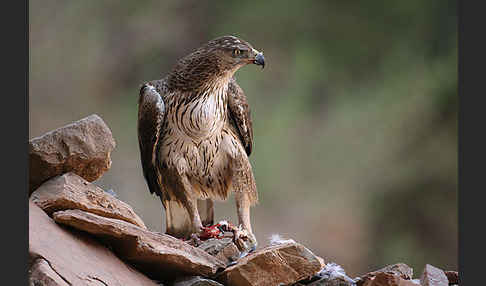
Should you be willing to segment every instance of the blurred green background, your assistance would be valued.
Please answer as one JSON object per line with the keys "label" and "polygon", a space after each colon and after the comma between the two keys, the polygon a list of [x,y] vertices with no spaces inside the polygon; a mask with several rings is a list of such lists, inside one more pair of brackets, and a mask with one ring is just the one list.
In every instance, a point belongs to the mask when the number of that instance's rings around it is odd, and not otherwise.
{"label": "blurred green background", "polygon": [[[30,0],[29,135],[34,137],[94,113],[100,115],[112,130],[117,146],[112,155],[112,168],[96,183],[105,189],[113,189],[121,199],[131,204],[150,228],[159,231],[165,230],[165,219],[159,199],[149,193],[141,172],[136,129],[138,90],[142,82],[163,77],[178,59],[212,38],[227,34],[239,36],[264,52],[267,65],[263,71],[257,66],[243,67],[235,76],[250,101],[254,126],[254,150],[251,159],[259,190],[260,204],[252,209],[252,223],[261,247],[268,244],[268,237],[275,232],[302,243],[326,260],[341,264],[352,277],[391,263],[404,262],[414,267],[418,276],[426,263],[448,270],[457,270],[457,32],[456,1],[435,0],[377,1],[96,1]],[[216,204],[216,219],[228,219],[236,223],[234,200]]]}

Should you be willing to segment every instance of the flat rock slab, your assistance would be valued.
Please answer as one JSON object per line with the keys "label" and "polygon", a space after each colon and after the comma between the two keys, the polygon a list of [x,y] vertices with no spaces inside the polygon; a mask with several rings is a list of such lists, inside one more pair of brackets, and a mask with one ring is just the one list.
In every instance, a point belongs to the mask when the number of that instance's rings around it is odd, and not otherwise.
{"label": "flat rock slab", "polygon": [[44,183],[31,194],[30,199],[37,205],[50,215],[54,212],[69,209],[79,209],[106,217],[120,219],[144,228],[146,227],[142,220],[133,210],[129,205],[109,194],[102,189],[79,176],[71,172],[61,176],[57,176]]}
{"label": "flat rock slab", "polygon": [[223,262],[205,252],[169,235],[152,232],[121,220],[107,218],[83,211],[79,210],[67,210],[53,213],[53,217],[56,222],[67,225],[94,235],[99,237],[109,244],[120,257],[153,279],[162,280],[170,280],[177,276],[182,276],[199,275],[209,277],[214,275],[219,270],[225,267]]}
{"label": "flat rock slab", "polygon": [[420,282],[422,286],[447,286],[449,285],[449,281],[444,271],[429,264],[426,264],[424,270],[420,279]]}
{"label": "flat rock slab", "polygon": [[322,259],[316,256],[303,245],[294,242],[281,244],[274,246],[270,246],[252,253],[245,257],[239,260],[237,264],[229,267],[222,272],[216,279],[226,285],[238,286],[249,285],[255,286],[258,285],[284,285],[296,283],[298,281],[311,277],[317,273],[325,266]]}
{"label": "flat rock slab", "polygon": [[[403,263],[397,263],[390,265],[386,266],[378,270],[370,272],[360,277],[357,282],[357,286],[365,285],[365,282],[373,280],[377,275],[381,273],[385,273],[390,274],[403,279],[404,280],[411,280],[413,276],[413,270],[414,269]],[[392,279],[391,276],[385,276],[381,275],[382,279]]]}
{"label": "flat rock slab", "polygon": [[386,266],[385,267],[373,272],[371,272],[371,274],[375,274],[379,272],[381,272],[393,274],[399,276],[404,279],[409,280],[413,278],[413,268],[412,268],[406,264],[402,263],[396,263],[398,264],[394,264]]}
{"label": "flat rock slab", "polygon": [[238,259],[241,253],[237,247],[233,242],[233,239],[229,237],[218,239],[214,238],[201,242],[203,243],[196,248],[198,248],[217,258],[222,261],[227,265],[231,264]]}
{"label": "flat rock slab", "polygon": [[60,276],[54,271],[46,260],[42,258],[37,258],[29,270],[29,285],[55,286],[69,286],[69,284]]}
{"label": "flat rock slab", "polygon": [[[39,284],[43,285],[63,285],[58,278],[60,277],[68,285],[117,285],[121,286],[130,285],[155,286],[157,284],[138,271],[127,265],[104,246],[97,241],[83,233],[70,231],[58,225],[44,212],[36,205],[29,201],[29,252],[32,263],[31,274],[31,279],[43,279],[55,284]],[[40,259],[46,261],[48,265],[44,264]]]}
{"label": "flat rock slab", "polygon": [[417,286],[417,284],[413,282],[411,281],[413,280],[407,280],[402,278],[398,275],[395,275],[390,273],[380,272],[382,273],[378,273],[374,276],[367,279],[362,285],[367,286]]}
{"label": "flat rock slab", "polygon": [[91,182],[101,177],[103,173],[109,169],[111,165],[111,160],[110,155],[115,146],[115,141],[109,128],[98,115],[94,114],[73,123],[49,132],[39,137],[34,138],[29,141],[29,195],[45,181],[55,176],[72,171],[87,180]]}
{"label": "flat rock slab", "polygon": [[233,238],[227,237],[219,239],[215,238],[213,238],[200,242],[202,243],[196,247],[202,250],[203,250],[209,254],[215,256],[219,253],[225,248],[230,245],[233,244],[232,239]]}

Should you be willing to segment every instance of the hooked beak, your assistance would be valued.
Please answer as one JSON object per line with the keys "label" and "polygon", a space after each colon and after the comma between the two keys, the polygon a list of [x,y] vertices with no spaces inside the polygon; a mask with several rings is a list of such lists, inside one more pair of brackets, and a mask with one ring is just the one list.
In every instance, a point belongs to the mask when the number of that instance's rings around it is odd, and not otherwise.
{"label": "hooked beak", "polygon": [[257,53],[253,62],[253,63],[257,65],[261,65],[263,70],[265,64],[265,60],[263,54],[264,53],[258,52]]}

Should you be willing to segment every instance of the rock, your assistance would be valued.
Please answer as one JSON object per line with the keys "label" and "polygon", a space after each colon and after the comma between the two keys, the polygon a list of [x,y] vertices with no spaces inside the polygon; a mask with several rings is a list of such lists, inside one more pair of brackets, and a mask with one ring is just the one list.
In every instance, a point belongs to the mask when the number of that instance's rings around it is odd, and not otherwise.
{"label": "rock", "polygon": [[232,238],[228,237],[220,239],[214,238],[213,238],[200,242],[202,243],[198,246],[198,248],[203,250],[209,254],[213,256],[217,255],[219,253],[226,247],[232,243]]}
{"label": "rock", "polygon": [[381,272],[393,274],[399,276],[404,279],[408,280],[412,279],[413,275],[413,268],[412,268],[407,265],[403,263],[399,263],[391,265],[390,265],[373,272]]}
{"label": "rock", "polygon": [[224,262],[227,266],[237,260],[241,254],[239,250],[230,237],[219,239],[212,238],[202,242],[203,243],[197,247],[203,250],[209,254],[219,259]]}
{"label": "rock", "polygon": [[200,276],[191,276],[189,277],[185,277],[177,279],[176,279],[172,285],[175,286],[225,286],[213,280],[207,279]]}
{"label": "rock", "polygon": [[319,280],[312,282],[309,284],[302,284],[300,285],[313,286],[353,286],[356,284],[345,281],[344,281],[340,279],[319,279]]}
{"label": "rock", "polygon": [[47,213],[50,215],[54,212],[69,209],[79,209],[106,217],[123,220],[141,227],[146,228],[142,220],[133,210],[129,205],[119,200],[106,192],[97,186],[87,181],[74,173],[71,172],[60,176],[55,177],[42,184],[39,188],[32,193],[30,199]]}
{"label": "rock", "polygon": [[450,285],[459,284],[459,276],[457,271],[445,271],[445,274],[447,277]]}
{"label": "rock", "polygon": [[53,286],[69,286],[69,284],[51,268],[49,264],[46,260],[42,258],[37,258],[29,271],[29,285],[34,286],[38,285]]}
{"label": "rock", "polygon": [[223,262],[205,252],[169,235],[152,232],[121,220],[102,217],[94,214],[79,210],[67,210],[53,213],[53,217],[56,222],[67,225],[94,235],[100,238],[112,247],[115,252],[123,259],[153,279],[162,280],[170,280],[177,276],[200,275],[207,277],[213,275],[220,269],[225,267]]}
{"label": "rock", "polygon": [[402,278],[406,280],[408,280],[412,279],[413,275],[413,269],[407,265],[403,263],[396,263],[398,264],[394,264],[386,266],[378,270],[370,272],[360,277],[358,281],[357,280],[357,285],[360,286],[364,285],[365,280],[366,281],[373,280],[376,275],[380,273],[386,273],[395,275]]}
{"label": "rock", "polygon": [[[36,205],[29,201],[29,252],[32,263],[30,280],[45,280],[55,284],[39,284],[43,285],[61,285],[57,276],[61,277],[64,282],[69,285],[134,285],[153,286],[157,284],[126,264],[105,247],[95,240],[83,233],[68,230],[58,225],[44,212]],[[45,260],[48,265],[40,261]]]}
{"label": "rock", "polygon": [[238,260],[241,254],[241,253],[236,245],[232,242],[229,244],[220,251],[215,257],[222,261],[228,266]]}
{"label": "rock", "polygon": [[[413,276],[413,269],[407,265],[403,263],[399,263],[395,264],[389,265],[378,270],[370,272],[360,277],[357,281],[357,286],[368,285],[364,283],[373,280],[377,275],[382,273],[389,274],[393,275],[404,280],[411,280]],[[381,275],[382,279],[392,276],[385,276]]]}
{"label": "rock", "polygon": [[[363,283],[363,284],[360,285],[367,286],[414,286],[418,285],[413,282],[414,281],[404,279],[399,276],[400,275],[395,275],[391,273],[380,272],[373,276],[367,277]],[[361,284],[356,284],[359,285]]]}
{"label": "rock", "polygon": [[115,148],[115,143],[110,130],[101,118],[94,114],[73,123],[47,133],[39,137],[34,138],[29,141],[29,195],[45,181],[57,175],[60,175],[71,171],[91,182],[99,178],[106,171],[110,168],[111,164],[110,152]]}
{"label": "rock", "polygon": [[359,280],[355,285],[362,286],[416,286],[418,285],[411,280],[404,279],[398,275],[391,273],[382,272],[378,272],[372,276],[368,276],[365,278]]}
{"label": "rock", "polygon": [[215,279],[226,285],[238,286],[243,285],[267,285],[292,284],[298,281],[311,277],[324,267],[322,261],[309,250],[300,244],[296,243],[287,243],[279,245],[270,246],[252,253],[240,259],[237,264],[227,268]]}
{"label": "rock", "polygon": [[449,281],[444,271],[429,264],[426,264],[420,280],[422,286],[447,286],[449,285]]}

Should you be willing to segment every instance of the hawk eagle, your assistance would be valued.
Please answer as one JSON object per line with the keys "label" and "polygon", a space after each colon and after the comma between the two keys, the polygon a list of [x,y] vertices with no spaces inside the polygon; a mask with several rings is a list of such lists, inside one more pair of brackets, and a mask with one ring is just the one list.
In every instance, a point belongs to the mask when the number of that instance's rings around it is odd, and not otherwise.
{"label": "hawk eagle", "polygon": [[172,70],[163,79],[147,82],[141,87],[138,104],[138,135],[143,173],[150,191],[159,196],[166,212],[166,233],[181,238],[188,238],[193,234],[199,234],[204,231],[205,227],[213,224],[213,200],[226,200],[232,190],[235,195],[238,223],[256,247],[256,239],[252,232],[250,220],[250,207],[259,201],[256,186],[248,156],[252,153],[253,138],[250,111],[245,94],[232,75],[239,69],[248,64],[264,65],[264,57],[247,42],[234,36],[223,36],[210,41],[178,61]]}

